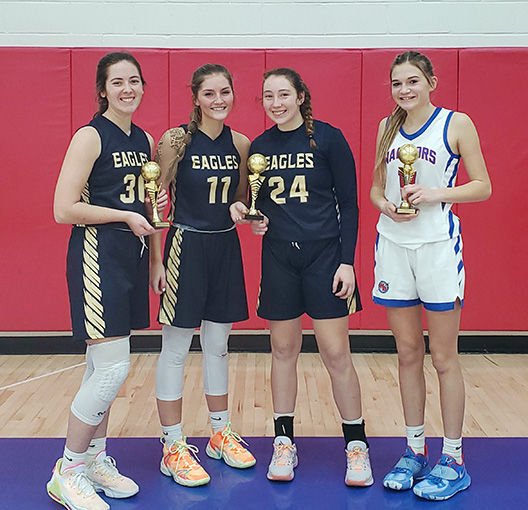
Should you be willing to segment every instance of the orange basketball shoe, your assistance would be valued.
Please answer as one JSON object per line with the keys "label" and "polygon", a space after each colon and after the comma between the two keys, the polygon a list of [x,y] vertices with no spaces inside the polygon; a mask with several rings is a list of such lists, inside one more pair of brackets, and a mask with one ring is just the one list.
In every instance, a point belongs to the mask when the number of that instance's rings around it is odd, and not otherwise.
{"label": "orange basketball shoe", "polygon": [[181,441],[175,441],[168,445],[164,443],[163,450],[163,456],[160,465],[160,471],[167,476],[172,476],[175,482],[181,485],[189,487],[193,487],[207,484],[211,480],[208,474],[200,464],[197,456],[198,448],[193,445],[187,444],[185,436]]}
{"label": "orange basketball shoe", "polygon": [[232,467],[241,469],[248,468],[256,464],[256,460],[252,454],[242,444],[248,445],[236,432],[232,431],[230,422],[224,429],[215,433],[210,439],[206,448],[206,454],[210,457],[216,459],[223,459],[226,464]]}

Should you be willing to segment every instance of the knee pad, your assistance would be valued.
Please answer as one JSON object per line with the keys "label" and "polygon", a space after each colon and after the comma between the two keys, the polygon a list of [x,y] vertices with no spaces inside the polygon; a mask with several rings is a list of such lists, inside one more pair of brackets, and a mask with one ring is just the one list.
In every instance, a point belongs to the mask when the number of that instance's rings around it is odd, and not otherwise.
{"label": "knee pad", "polygon": [[86,356],[86,366],[81,385],[86,383],[89,378],[90,378],[94,371],[93,359],[89,351],[87,349]]}
{"label": "knee pad", "polygon": [[227,394],[228,390],[228,340],[232,325],[231,323],[224,324],[207,321],[203,321],[201,331],[200,338],[203,354],[203,372],[204,390],[207,395],[217,396]]}
{"label": "knee pad", "polygon": [[93,366],[93,372],[87,377],[90,369],[88,365],[83,382],[72,403],[71,408],[72,413],[81,421],[90,425],[98,425],[103,419],[110,406],[116,397],[129,372],[130,363],[129,356],[130,350],[129,337],[121,339],[88,346],[87,351],[87,360],[91,359]]}
{"label": "knee pad", "polygon": [[184,368],[194,332],[194,328],[182,328],[164,325],[162,329],[162,348],[159,356],[156,375],[156,395],[159,400],[173,401],[182,398],[183,390]]}

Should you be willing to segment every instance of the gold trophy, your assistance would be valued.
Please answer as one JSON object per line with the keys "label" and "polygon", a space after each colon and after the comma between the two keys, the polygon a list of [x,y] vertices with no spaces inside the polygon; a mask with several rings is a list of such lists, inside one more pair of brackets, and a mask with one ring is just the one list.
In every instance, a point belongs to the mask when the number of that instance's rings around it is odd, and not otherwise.
{"label": "gold trophy", "polygon": [[159,164],[153,161],[149,161],[141,166],[141,174],[145,182],[145,189],[151,202],[152,212],[152,225],[156,228],[165,228],[170,226],[170,222],[162,221],[159,215],[157,202],[158,194],[162,186],[158,184],[161,173]]}
{"label": "gold trophy", "polygon": [[[418,149],[412,144],[405,144],[398,149],[398,158],[403,164],[398,171],[400,183],[400,188],[402,188],[406,185],[415,183],[416,177],[416,169],[411,165],[415,162],[419,155]],[[407,201],[407,197],[404,197],[402,192],[402,201],[396,211],[399,214],[417,214],[418,210],[411,204]]]}
{"label": "gold trophy", "polygon": [[265,156],[259,153],[255,153],[248,158],[247,165],[248,168],[251,173],[248,176],[251,195],[251,202],[249,210],[243,217],[248,220],[260,221],[264,219],[264,217],[256,208],[256,200],[260,189],[265,178],[261,174],[266,170],[267,164]]}

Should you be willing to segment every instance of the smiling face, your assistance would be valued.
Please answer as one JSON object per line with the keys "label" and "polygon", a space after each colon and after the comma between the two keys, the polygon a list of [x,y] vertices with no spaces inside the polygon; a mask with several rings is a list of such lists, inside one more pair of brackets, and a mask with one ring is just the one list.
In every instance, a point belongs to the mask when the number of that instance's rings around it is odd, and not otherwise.
{"label": "smiling face", "polygon": [[204,78],[194,100],[195,106],[199,107],[202,115],[202,122],[207,119],[218,121],[224,121],[232,109],[234,101],[234,92],[227,77],[222,74],[213,74]]}
{"label": "smiling face", "polygon": [[304,93],[298,94],[291,82],[285,76],[279,75],[271,75],[264,81],[263,88],[263,106],[268,117],[278,125],[279,129],[286,131],[295,129],[303,123],[303,118],[300,110],[300,106],[304,100]]}
{"label": "smiling face", "polygon": [[408,62],[393,66],[391,74],[391,84],[392,96],[397,105],[408,112],[412,110],[419,109],[430,104],[430,94],[436,87],[437,83],[437,79],[434,75],[428,79],[421,70],[420,68]]}
{"label": "smiling face", "polygon": [[106,98],[108,102],[108,112],[119,116],[126,115],[132,115],[140,104],[144,93],[142,80],[138,69],[134,64],[125,60],[123,60],[109,66],[107,70],[107,77],[105,83],[104,90],[100,92],[101,97]]}

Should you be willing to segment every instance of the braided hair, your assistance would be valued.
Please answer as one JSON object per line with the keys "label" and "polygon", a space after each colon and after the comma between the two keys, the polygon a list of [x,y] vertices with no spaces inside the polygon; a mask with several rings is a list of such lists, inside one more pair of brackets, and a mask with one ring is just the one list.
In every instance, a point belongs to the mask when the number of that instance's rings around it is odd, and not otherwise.
{"label": "braided hair", "polygon": [[310,141],[310,147],[313,151],[317,146],[314,137],[314,125],[310,91],[298,72],[290,68],[276,68],[264,73],[263,79],[264,81],[271,76],[283,76],[289,81],[299,96],[303,94],[305,99],[299,108],[304,122],[307,135]]}

